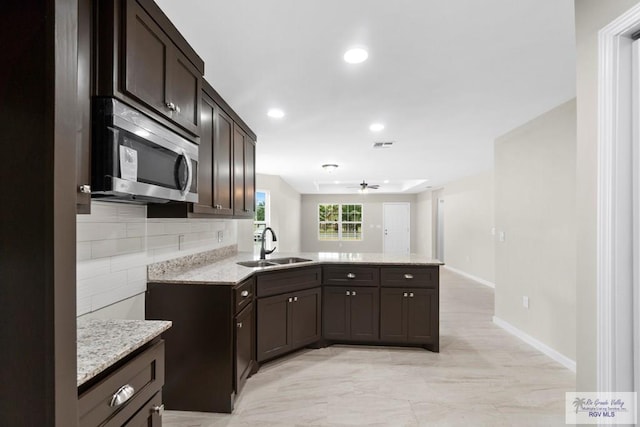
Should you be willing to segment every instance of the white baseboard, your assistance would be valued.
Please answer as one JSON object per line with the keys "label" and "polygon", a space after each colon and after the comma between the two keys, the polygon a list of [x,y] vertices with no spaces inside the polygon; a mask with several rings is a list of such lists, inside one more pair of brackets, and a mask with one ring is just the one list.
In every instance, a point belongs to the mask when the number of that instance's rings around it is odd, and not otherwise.
{"label": "white baseboard", "polygon": [[505,321],[493,315],[493,323],[507,331],[548,356],[575,373],[576,371],[576,362],[529,335]]}
{"label": "white baseboard", "polygon": [[457,269],[449,266],[445,264],[444,268],[477,282],[491,288],[495,288],[495,283],[486,280]]}

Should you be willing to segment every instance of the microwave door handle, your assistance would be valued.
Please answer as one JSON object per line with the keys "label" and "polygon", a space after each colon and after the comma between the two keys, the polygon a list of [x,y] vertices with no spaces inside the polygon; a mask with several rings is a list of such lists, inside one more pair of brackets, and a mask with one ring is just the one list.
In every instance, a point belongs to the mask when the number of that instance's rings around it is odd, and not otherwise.
{"label": "microwave door handle", "polygon": [[182,189],[181,194],[184,196],[188,193],[191,187],[193,176],[193,172],[191,160],[187,153],[183,150],[182,154],[185,160],[187,169],[187,179],[186,184],[184,189]]}

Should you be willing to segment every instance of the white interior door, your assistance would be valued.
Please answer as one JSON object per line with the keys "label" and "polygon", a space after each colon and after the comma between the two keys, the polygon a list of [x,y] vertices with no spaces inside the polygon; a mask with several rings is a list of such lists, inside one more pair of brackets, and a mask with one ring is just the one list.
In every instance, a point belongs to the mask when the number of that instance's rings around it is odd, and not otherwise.
{"label": "white interior door", "polygon": [[383,245],[385,254],[410,254],[410,203],[383,203]]}

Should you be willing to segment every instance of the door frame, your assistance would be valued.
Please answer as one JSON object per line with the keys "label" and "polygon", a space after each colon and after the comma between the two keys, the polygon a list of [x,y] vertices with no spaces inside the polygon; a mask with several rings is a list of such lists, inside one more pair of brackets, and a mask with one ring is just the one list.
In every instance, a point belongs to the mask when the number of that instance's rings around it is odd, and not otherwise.
{"label": "door frame", "polygon": [[386,216],[385,212],[386,206],[391,205],[402,205],[407,207],[408,219],[408,229],[409,229],[407,237],[408,253],[411,253],[411,203],[409,202],[383,202],[383,227],[382,231],[383,247],[383,253],[386,253],[386,241],[385,237],[386,223]]}
{"label": "door frame", "polygon": [[636,171],[638,164],[638,146],[634,148],[637,131],[633,125],[633,106],[632,90],[639,90],[633,83],[631,67],[633,56],[631,35],[640,29],[640,5],[637,5],[600,30],[598,37],[599,64],[598,77],[598,148],[597,204],[597,391],[639,391],[640,375],[637,368],[632,379],[629,373],[640,366],[640,332],[633,325],[638,322],[638,311],[640,307],[638,279],[638,210],[638,200],[634,195],[640,187]]}

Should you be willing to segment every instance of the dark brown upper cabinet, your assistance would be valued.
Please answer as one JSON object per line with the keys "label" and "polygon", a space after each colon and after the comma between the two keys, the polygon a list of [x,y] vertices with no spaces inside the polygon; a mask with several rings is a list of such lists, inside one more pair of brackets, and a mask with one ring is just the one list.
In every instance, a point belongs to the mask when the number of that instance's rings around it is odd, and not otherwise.
{"label": "dark brown upper cabinet", "polygon": [[[227,218],[236,217],[253,218],[255,170],[255,135],[211,86],[204,80],[201,101],[201,129],[199,151],[198,178],[198,203],[169,203],[148,206],[148,216],[157,218],[184,217],[200,218],[205,217],[222,217]],[[242,195],[236,202],[242,207],[234,210],[234,198],[236,194]],[[234,142],[239,142],[239,151],[234,150]],[[237,171],[234,162],[234,154],[239,162]],[[241,134],[242,138],[235,138],[235,134]],[[245,206],[250,206],[250,210],[245,212]],[[248,147],[245,151],[245,143]]]}
{"label": "dark brown upper cabinet", "polygon": [[131,104],[155,118],[160,118],[162,123],[197,143],[200,133],[200,101],[204,63],[155,3],[151,0],[112,0],[96,2],[97,60],[97,96],[113,96]]}
{"label": "dark brown upper cabinet", "polygon": [[255,210],[255,141],[237,124],[234,128],[233,144],[234,151],[234,216],[238,217],[253,218]]}
{"label": "dark brown upper cabinet", "polygon": [[78,65],[77,92],[78,104],[77,113],[76,152],[76,214],[91,214],[91,190],[90,186],[91,180],[91,103],[93,66],[91,45],[94,39],[92,33],[92,0],[78,0],[78,40],[77,53]]}

